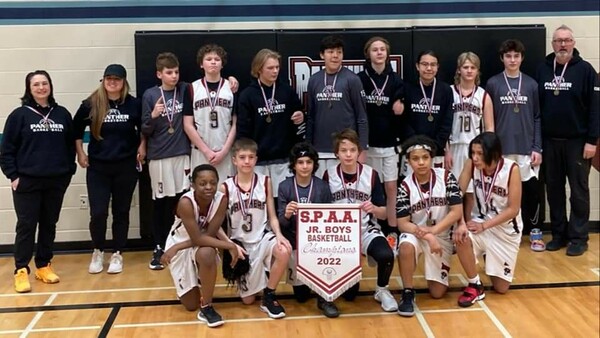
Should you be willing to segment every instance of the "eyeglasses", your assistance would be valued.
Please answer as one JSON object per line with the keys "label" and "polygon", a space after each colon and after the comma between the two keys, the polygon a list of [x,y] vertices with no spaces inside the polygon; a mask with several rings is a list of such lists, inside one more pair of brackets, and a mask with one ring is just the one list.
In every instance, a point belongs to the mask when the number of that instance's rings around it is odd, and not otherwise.
{"label": "eyeglasses", "polygon": [[425,68],[431,67],[432,68],[436,68],[440,65],[436,62],[419,62],[419,65]]}
{"label": "eyeglasses", "polygon": [[570,38],[566,38],[568,39],[556,39],[552,40],[553,43],[560,44],[569,44],[573,43],[574,40]]}

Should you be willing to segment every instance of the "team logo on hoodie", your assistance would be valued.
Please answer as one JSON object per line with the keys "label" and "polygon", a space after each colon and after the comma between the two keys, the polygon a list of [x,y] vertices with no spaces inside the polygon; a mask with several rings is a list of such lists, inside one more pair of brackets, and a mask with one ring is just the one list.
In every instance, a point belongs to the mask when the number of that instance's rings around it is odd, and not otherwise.
{"label": "team logo on hoodie", "polygon": [[129,119],[129,114],[121,114],[121,112],[116,108],[110,108],[104,120],[104,123],[116,123],[127,122]]}

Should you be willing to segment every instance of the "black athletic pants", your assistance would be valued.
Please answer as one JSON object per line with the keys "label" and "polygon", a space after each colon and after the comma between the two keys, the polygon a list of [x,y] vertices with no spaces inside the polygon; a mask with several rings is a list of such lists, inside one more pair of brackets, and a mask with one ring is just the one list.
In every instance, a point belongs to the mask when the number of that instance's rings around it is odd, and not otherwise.
{"label": "black athletic pants", "polygon": [[[543,142],[545,170],[545,181],[547,189],[547,197],[549,205],[551,226],[553,239],[565,242],[586,243],[588,239],[590,206],[589,183],[589,176],[591,163],[591,159],[583,159],[584,139],[557,139],[545,138]],[[571,210],[569,220],[566,214],[566,179],[568,179],[570,190],[570,204]]]}
{"label": "black athletic pants", "polygon": [[63,175],[65,176],[41,178],[20,176],[16,191],[12,191],[14,206],[17,218],[15,242],[14,247],[15,271],[22,268],[26,268],[30,271],[28,266],[33,254],[36,230],[38,230],[37,248],[35,256],[35,264],[37,268],[45,267],[50,263],[53,257],[53,247],[56,231],[56,224],[59,218],[65,192],[71,180],[72,175]]}
{"label": "black athletic pants", "polygon": [[173,196],[169,196],[153,200],[154,216],[152,232],[155,246],[158,245],[164,250],[167,237],[174,222],[177,204],[180,198],[185,193],[183,192]]}
{"label": "black athletic pants", "polygon": [[103,251],[105,247],[109,203],[112,197],[111,209],[113,221],[112,225],[113,251],[122,251],[126,244],[129,226],[129,215],[132,198],[138,178],[138,173],[135,167],[136,163],[135,158],[125,160],[112,162],[96,161],[90,161],[90,165],[87,169],[86,179],[90,211],[90,232],[94,248]]}

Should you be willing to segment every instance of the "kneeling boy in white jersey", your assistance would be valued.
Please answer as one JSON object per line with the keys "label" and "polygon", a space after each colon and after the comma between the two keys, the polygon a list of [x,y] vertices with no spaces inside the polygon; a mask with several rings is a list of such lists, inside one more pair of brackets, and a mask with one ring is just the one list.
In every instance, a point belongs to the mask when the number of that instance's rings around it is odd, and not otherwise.
{"label": "kneeling boy in white jersey", "polygon": [[415,294],[413,286],[413,275],[415,271],[419,255],[423,254],[425,263],[425,277],[427,281],[430,295],[434,298],[442,298],[447,291],[451,257],[453,252],[453,244],[451,238],[452,227],[462,218],[462,199],[457,180],[449,170],[441,168],[433,168],[433,158],[436,153],[435,142],[426,136],[418,135],[406,141],[402,147],[405,151],[407,160],[413,173],[405,178],[398,189],[397,204],[397,222],[402,233],[399,240],[399,249],[398,262],[404,287],[398,309],[399,315],[409,317],[414,315],[414,304]]}
{"label": "kneeling boy in white jersey", "polygon": [[471,306],[474,302],[484,298],[483,288],[477,274],[477,269],[475,257],[485,254],[485,269],[492,282],[495,291],[502,294],[507,292],[512,281],[521,239],[523,226],[520,213],[521,191],[521,178],[518,165],[513,161],[503,158],[501,145],[498,136],[491,132],[484,132],[473,139],[469,146],[469,158],[465,164],[459,182],[462,192],[473,179],[474,195],[477,211],[465,210],[466,226],[462,221],[454,234],[459,258],[469,280],[469,285],[464,289],[464,293],[459,297],[458,304],[463,307]]}
{"label": "kneeling boy in white jersey", "polygon": [[[244,259],[244,253],[242,249],[229,240],[220,227],[226,215],[227,201],[223,194],[217,191],[218,181],[217,171],[213,166],[204,164],[195,168],[192,174],[192,186],[193,190],[184,194],[178,203],[176,219],[166,240],[166,250],[161,258],[161,262],[168,265],[179,299],[187,310],[193,311],[200,307],[197,317],[211,327],[220,326],[225,322],[212,306],[212,297],[216,280],[217,268],[216,262],[217,258],[216,248],[228,250],[232,256],[232,264],[235,264],[238,258]],[[202,284],[202,298],[200,297],[199,280]]]}

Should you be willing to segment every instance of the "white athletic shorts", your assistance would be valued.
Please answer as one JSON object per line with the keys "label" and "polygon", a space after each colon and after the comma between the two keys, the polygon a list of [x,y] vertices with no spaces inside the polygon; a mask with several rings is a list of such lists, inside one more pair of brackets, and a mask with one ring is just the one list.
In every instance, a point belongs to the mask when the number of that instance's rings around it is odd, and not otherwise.
{"label": "white athletic shorts", "polygon": [[318,152],[319,158],[319,167],[315,174],[316,177],[321,178],[322,178],[325,171],[330,167],[338,165],[340,163],[333,153],[324,153]]}
{"label": "white athletic shorts", "polygon": [[399,240],[399,246],[403,243],[410,243],[415,249],[415,263],[418,263],[418,257],[422,254],[424,255],[425,275],[426,280],[431,281],[435,281],[448,287],[448,281],[450,268],[450,264],[453,251],[453,244],[450,240],[446,240],[436,237],[442,248],[442,255],[432,254],[428,242],[425,240],[419,239],[411,233],[401,233]]}
{"label": "white athletic shorts", "polygon": [[512,282],[518,254],[522,233],[517,233],[507,225],[499,225],[484,231],[478,234],[469,233],[471,239],[473,244],[474,254],[476,259],[485,253],[485,271],[487,275],[496,277]]}
{"label": "white athletic shorts", "polygon": [[[221,163],[215,166],[218,172],[219,176],[219,182],[222,182],[229,177],[234,175],[233,165],[232,161],[231,154],[227,154],[224,158]],[[192,147],[191,152],[191,167],[192,171],[197,166],[203,164],[210,164],[202,152],[194,147]]]}
{"label": "white athletic shorts", "polygon": [[377,171],[380,175],[381,182],[397,181],[398,177],[398,170],[399,154],[397,154],[394,147],[382,148],[374,147],[370,147],[367,151],[367,164]]}
{"label": "white athletic shorts", "polygon": [[290,165],[287,162],[283,163],[262,165],[255,165],[255,172],[265,175],[270,177],[271,181],[271,186],[274,199],[278,197],[278,188],[280,183],[288,177],[293,175],[290,171],[288,165]]}
{"label": "white athletic shorts", "polygon": [[514,155],[507,155],[503,156],[514,161],[518,164],[520,172],[522,182],[528,181],[532,178],[538,178],[539,174],[540,166],[532,167],[531,162],[531,155],[518,155],[512,154]]}
{"label": "white athletic shorts", "polygon": [[268,279],[266,274],[270,269],[272,260],[273,250],[277,243],[275,235],[269,231],[262,238],[258,243],[243,243],[245,249],[250,260],[250,269],[248,273],[242,277],[238,286],[238,293],[242,298],[254,295],[263,290],[267,285]]}
{"label": "white athletic shorts", "polygon": [[[176,289],[177,296],[180,298],[194,288],[200,286],[197,266],[195,257],[198,247],[192,247],[181,250],[179,250],[171,260],[168,266]],[[167,243],[166,248],[168,248],[175,243]]]}
{"label": "white athletic shorts", "polygon": [[190,185],[189,175],[190,169],[190,158],[187,154],[173,157],[149,161],[149,173],[151,181],[152,195],[152,199],[158,199],[170,196],[177,196],[175,195],[189,189]]}

